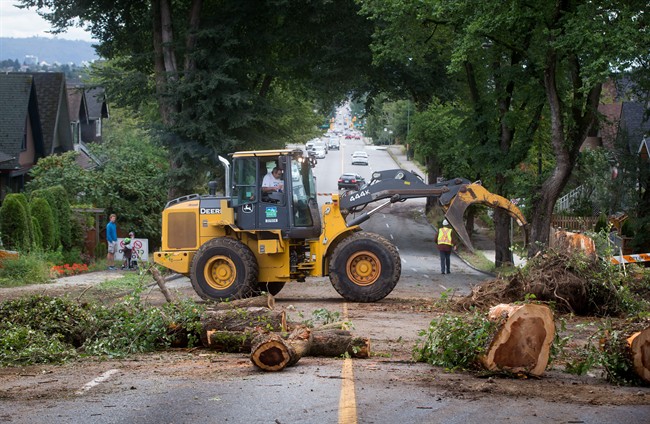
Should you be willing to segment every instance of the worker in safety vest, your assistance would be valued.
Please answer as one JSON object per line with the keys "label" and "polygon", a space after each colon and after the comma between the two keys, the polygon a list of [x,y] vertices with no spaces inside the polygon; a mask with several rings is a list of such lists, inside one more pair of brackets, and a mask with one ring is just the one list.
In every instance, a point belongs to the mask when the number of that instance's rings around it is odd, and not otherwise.
{"label": "worker in safety vest", "polygon": [[438,230],[437,243],[438,249],[440,253],[441,271],[442,274],[450,274],[450,260],[451,252],[453,247],[452,234],[452,230],[449,225],[449,222],[445,219],[442,223],[442,227]]}

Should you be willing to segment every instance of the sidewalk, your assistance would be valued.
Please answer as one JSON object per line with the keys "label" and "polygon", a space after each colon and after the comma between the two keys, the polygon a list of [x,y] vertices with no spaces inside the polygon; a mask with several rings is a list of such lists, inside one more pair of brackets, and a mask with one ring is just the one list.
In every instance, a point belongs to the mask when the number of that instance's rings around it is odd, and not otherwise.
{"label": "sidewalk", "polygon": [[[388,152],[400,168],[417,172],[424,178],[426,177],[426,169],[416,161],[408,160],[405,153],[405,147],[402,145],[389,145],[387,149]],[[483,254],[487,259],[493,263],[495,262],[495,250],[476,250]],[[522,258],[513,253],[514,266],[521,267],[525,265],[526,261]]]}

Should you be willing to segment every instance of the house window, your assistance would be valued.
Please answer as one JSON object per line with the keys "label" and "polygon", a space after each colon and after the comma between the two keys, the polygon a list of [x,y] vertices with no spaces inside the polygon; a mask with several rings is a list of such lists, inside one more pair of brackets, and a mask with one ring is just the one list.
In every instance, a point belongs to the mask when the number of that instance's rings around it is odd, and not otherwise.
{"label": "house window", "polygon": [[96,129],[95,136],[97,137],[101,137],[102,134],[101,123],[102,122],[101,119],[98,119],[94,122],[96,122]]}

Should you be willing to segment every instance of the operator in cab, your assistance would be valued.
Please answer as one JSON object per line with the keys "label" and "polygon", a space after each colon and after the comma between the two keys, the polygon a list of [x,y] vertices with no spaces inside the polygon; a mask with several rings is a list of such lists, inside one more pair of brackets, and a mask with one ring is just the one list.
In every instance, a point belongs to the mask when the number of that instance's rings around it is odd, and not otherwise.
{"label": "operator in cab", "polygon": [[283,187],[282,174],[282,170],[277,166],[272,169],[272,171],[266,174],[263,179],[262,186],[262,191],[266,193],[271,192],[275,192],[282,191]]}

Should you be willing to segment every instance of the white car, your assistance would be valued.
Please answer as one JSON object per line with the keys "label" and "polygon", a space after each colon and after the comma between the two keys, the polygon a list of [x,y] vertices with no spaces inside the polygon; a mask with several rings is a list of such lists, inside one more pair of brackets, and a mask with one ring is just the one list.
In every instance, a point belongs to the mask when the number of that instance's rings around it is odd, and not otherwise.
{"label": "white car", "polygon": [[324,159],[326,156],[326,152],[323,146],[315,146],[314,149],[315,157],[318,159]]}
{"label": "white car", "polygon": [[352,155],[352,164],[355,165],[368,165],[368,155],[366,152],[362,151],[355,151]]}

